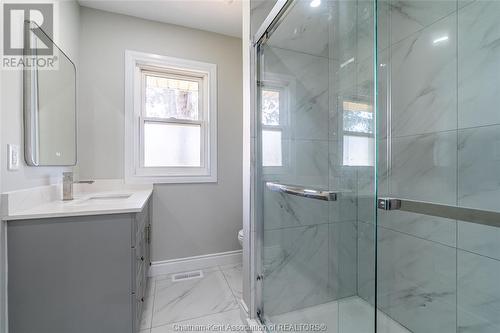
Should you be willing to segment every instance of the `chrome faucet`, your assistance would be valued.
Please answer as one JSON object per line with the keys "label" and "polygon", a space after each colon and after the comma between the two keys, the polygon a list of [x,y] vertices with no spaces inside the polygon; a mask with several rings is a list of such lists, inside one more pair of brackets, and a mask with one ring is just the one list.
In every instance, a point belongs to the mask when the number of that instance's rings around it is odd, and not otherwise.
{"label": "chrome faucet", "polygon": [[85,181],[78,181],[76,182],[74,181],[73,172],[63,172],[63,200],[66,201],[72,200],[74,199],[73,194],[73,184],[76,183],[92,184],[95,182],[91,180]]}

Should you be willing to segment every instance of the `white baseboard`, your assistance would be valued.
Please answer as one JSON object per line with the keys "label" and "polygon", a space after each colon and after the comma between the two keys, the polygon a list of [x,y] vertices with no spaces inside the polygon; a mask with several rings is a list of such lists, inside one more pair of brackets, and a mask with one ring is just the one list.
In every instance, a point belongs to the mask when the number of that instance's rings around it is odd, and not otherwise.
{"label": "white baseboard", "polygon": [[235,250],[226,252],[210,254],[198,256],[183,258],[152,262],[149,272],[150,277],[175,273],[189,271],[211,267],[219,265],[225,265],[241,263],[242,261],[242,250]]}

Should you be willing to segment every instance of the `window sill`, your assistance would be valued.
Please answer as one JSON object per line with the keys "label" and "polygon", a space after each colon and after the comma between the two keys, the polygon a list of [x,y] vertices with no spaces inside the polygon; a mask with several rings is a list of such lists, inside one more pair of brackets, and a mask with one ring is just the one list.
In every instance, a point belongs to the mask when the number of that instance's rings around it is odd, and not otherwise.
{"label": "window sill", "polygon": [[129,184],[181,184],[204,183],[217,183],[217,175],[205,176],[137,176],[133,176],[126,176],[125,182]]}

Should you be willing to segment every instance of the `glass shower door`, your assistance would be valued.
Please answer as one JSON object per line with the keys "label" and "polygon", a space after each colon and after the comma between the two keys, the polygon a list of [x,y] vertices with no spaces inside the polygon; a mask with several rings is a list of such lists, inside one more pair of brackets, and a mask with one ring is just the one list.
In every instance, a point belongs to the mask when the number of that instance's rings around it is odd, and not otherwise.
{"label": "glass shower door", "polygon": [[500,268],[500,112],[497,107],[500,97],[500,1],[378,1],[379,53],[379,102],[378,114],[380,119],[378,192],[380,199],[378,214],[378,275],[377,302],[379,310],[399,323],[403,332],[428,333],[500,333],[500,288],[498,284]]}
{"label": "glass shower door", "polygon": [[258,77],[257,93],[258,97],[256,175],[256,218],[262,232],[262,265],[259,277],[262,301],[258,313],[270,330],[285,331],[290,328],[278,325],[297,325],[295,329],[314,331],[370,333],[375,331],[375,157],[374,58],[374,2],[370,1],[291,1],[278,21],[259,42],[257,59]]}

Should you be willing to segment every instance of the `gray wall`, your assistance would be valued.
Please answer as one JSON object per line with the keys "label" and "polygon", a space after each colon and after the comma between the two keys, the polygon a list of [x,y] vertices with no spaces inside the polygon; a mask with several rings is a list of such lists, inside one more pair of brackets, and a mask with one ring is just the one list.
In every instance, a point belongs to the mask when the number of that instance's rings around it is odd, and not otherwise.
{"label": "gray wall", "polygon": [[[7,171],[7,143],[19,144],[21,149],[20,154],[24,157],[23,148],[22,102],[22,71],[8,71],[0,71],[0,153],[0,169],[0,192],[10,191],[20,189],[50,184],[59,181],[62,172],[70,168],[57,168],[51,167],[37,168],[29,167],[21,160],[19,171]],[[78,64],[78,48],[79,6],[76,1],[62,0],[46,1],[55,3],[54,8],[58,8],[55,13],[54,40],[70,57],[74,62]],[[7,321],[5,317],[6,309],[6,265],[6,233],[4,223],[0,221],[0,333],[6,332],[7,326]]]}
{"label": "gray wall", "polygon": [[237,232],[242,226],[242,58],[240,39],[207,32],[130,17],[81,7],[81,42],[79,124],[79,168],[80,178],[124,178],[124,53],[126,49],[215,63],[218,67],[218,183],[208,184],[173,184],[155,185],[153,221],[153,238],[152,261],[158,261],[240,249],[237,239]]}

